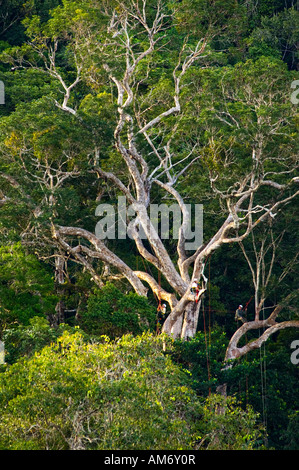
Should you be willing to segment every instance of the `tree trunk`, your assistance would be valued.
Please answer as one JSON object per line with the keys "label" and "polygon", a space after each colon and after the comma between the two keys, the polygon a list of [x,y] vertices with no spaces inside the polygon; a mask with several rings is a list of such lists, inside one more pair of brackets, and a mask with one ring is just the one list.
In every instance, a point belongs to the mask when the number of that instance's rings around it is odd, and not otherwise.
{"label": "tree trunk", "polygon": [[194,337],[196,333],[197,329],[198,320],[201,303],[201,299],[197,302],[190,302],[187,306],[184,313],[184,318],[181,331],[181,338],[185,340],[187,340]]}
{"label": "tree trunk", "polygon": [[180,338],[186,340],[195,336],[197,329],[199,312],[201,304],[201,299],[197,303],[194,299],[185,304],[180,302],[177,305],[174,309],[170,314],[164,323],[163,328],[163,332],[167,334],[174,339]]}
{"label": "tree trunk", "polygon": [[64,315],[65,306],[63,300],[61,300],[65,292],[63,285],[65,281],[64,268],[64,258],[61,256],[55,256],[55,274],[56,292],[60,299],[56,305],[55,310],[56,311],[54,322],[56,327],[57,326],[62,323],[64,323],[65,318]]}

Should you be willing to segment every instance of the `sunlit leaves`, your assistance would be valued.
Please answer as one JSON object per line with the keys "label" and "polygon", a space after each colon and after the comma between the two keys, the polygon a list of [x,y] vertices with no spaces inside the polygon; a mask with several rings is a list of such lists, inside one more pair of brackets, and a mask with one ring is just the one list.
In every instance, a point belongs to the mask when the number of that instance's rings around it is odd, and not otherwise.
{"label": "sunlit leaves", "polygon": [[[242,449],[253,448],[257,433],[254,426],[256,417],[252,411],[245,413],[237,408],[236,403],[213,397],[203,407],[190,387],[188,376],[163,353],[163,337],[156,337],[146,334],[137,337],[125,336],[115,342],[111,342],[105,337],[100,338],[98,343],[87,343],[80,334],[64,333],[55,343],[36,354],[29,360],[16,363],[0,376],[0,404],[4,411],[0,419],[0,447],[12,449],[24,448],[53,449],[152,449],[187,449],[201,448],[236,449],[242,443]],[[216,412],[219,406],[225,407],[228,411],[222,417]],[[227,430],[223,436],[223,427]]]}

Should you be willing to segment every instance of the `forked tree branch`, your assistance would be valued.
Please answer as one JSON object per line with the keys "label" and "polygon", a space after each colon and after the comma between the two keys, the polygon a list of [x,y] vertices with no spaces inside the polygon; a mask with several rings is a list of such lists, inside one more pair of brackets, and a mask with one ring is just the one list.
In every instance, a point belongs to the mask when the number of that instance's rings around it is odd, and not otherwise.
{"label": "forked tree branch", "polygon": [[[280,323],[276,323],[276,318],[284,307],[298,294],[299,290],[296,290],[290,294],[278,305],[276,307],[267,319],[263,320],[257,320],[245,323],[235,332],[230,341],[225,356],[225,362],[239,358],[253,350],[258,348],[274,333],[283,329],[291,327],[299,328],[299,321],[295,320],[284,321]],[[250,330],[265,329],[261,336],[255,340],[251,341],[242,347],[237,347],[242,337]]]}

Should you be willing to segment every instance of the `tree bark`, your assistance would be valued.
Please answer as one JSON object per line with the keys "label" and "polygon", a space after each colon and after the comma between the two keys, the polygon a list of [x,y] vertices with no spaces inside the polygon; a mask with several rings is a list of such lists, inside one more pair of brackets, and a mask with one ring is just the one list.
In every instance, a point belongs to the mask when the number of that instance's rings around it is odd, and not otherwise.
{"label": "tree bark", "polygon": [[[94,137],[95,165],[88,171],[108,180],[125,196],[137,213],[136,222],[141,225],[147,237],[146,247],[133,226],[132,232],[138,253],[164,276],[169,286],[169,291],[161,290],[161,297],[170,304],[171,312],[163,325],[163,331],[175,338],[179,337],[188,338],[196,333],[201,297],[206,289],[204,266],[209,256],[226,244],[242,242],[266,218],[275,216],[281,208],[299,194],[293,187],[299,182],[298,177],[290,178],[281,185],[280,176],[288,174],[283,166],[281,172],[265,173],[264,169],[273,158],[263,154],[265,135],[261,132],[262,126],[258,123],[256,133],[248,144],[253,149],[247,154],[248,168],[235,181],[217,185],[222,176],[206,165],[202,175],[214,194],[218,197],[225,214],[223,223],[203,246],[198,247],[192,255],[187,255],[184,246],[188,213],[185,202],[176,185],[181,177],[196,160],[206,163],[197,147],[201,139],[188,148],[188,157],[176,154],[177,145],[172,145],[180,120],[175,118],[184,111],[181,101],[183,81],[187,73],[195,62],[206,56],[208,42],[215,33],[211,30],[196,43],[185,37],[172,70],[172,97],[159,106],[159,111],[155,112],[155,103],[149,103],[148,111],[143,108],[143,98],[150,99],[150,95],[140,95],[140,85],[148,80],[147,72],[142,75],[149,65],[149,57],[158,49],[171,22],[169,2],[158,1],[155,9],[149,16],[147,1],[117,2],[117,14],[112,6],[110,12],[111,16],[107,23],[107,33],[100,42],[94,24],[86,23],[83,35],[74,29],[69,37],[69,47],[73,52],[74,75],[62,74],[56,56],[60,40],[65,41],[64,37],[51,40],[40,35],[30,45],[39,58],[40,63],[32,64],[24,59],[24,65],[36,68],[43,64],[43,71],[56,80],[62,92],[61,102],[54,101],[58,108],[76,118],[81,126],[83,118],[72,106],[72,94],[79,83],[89,76],[91,69],[101,70],[100,75],[104,74],[116,90],[117,116],[113,136],[113,143],[123,163],[120,175],[100,168],[99,150],[100,144]],[[146,272],[136,271],[125,263],[91,232],[79,227],[52,226],[52,236],[55,246],[63,250],[89,271],[96,284],[101,288],[103,281],[92,265],[95,259],[109,265],[125,278],[139,295],[146,296],[148,291],[147,284],[156,294],[159,288],[156,280]],[[180,231],[177,246],[177,260],[173,260],[151,223],[148,211],[152,198],[152,188],[157,185],[176,201],[185,217]],[[49,205],[54,204],[54,194],[67,178],[73,178],[81,174],[76,170],[68,173],[63,164],[53,169],[45,157],[45,176],[35,176],[35,181],[51,193]],[[226,111],[215,111],[216,118],[240,129],[239,119]],[[86,59],[83,53],[85,36],[88,45],[95,51],[101,51],[101,66],[98,59],[92,64],[92,54]],[[256,202],[255,196],[263,186],[270,186],[274,193],[269,200]],[[238,347],[239,337],[237,332],[232,339],[227,357],[243,354]],[[190,286],[196,277],[202,285],[196,303],[190,291]],[[258,311],[255,321],[242,327],[240,334],[251,329],[259,328]],[[14,188],[20,190],[21,184],[11,176],[0,174]],[[269,133],[279,132],[285,125],[284,119],[275,123]],[[32,172],[23,161],[22,171],[31,179]],[[7,199],[5,194],[0,194],[0,205],[6,204]],[[224,166],[233,165],[235,156],[231,155]],[[280,327],[269,322],[270,333]],[[111,50],[121,57],[120,61],[111,56]],[[20,150],[27,158],[30,148]],[[126,185],[121,179],[125,173]],[[58,183],[53,185],[54,174]],[[163,127],[168,120],[170,127]],[[245,105],[253,107],[248,100]],[[151,157],[146,149],[151,149]],[[143,46],[136,47],[137,42]]]}
{"label": "tree bark", "polygon": [[[228,345],[225,357],[225,362],[237,359],[258,348],[274,333],[283,329],[291,327],[299,328],[299,321],[295,320],[284,321],[280,323],[276,322],[276,318],[287,303],[296,295],[298,291],[295,291],[288,295],[273,311],[267,319],[263,320],[256,320],[245,323],[234,333]],[[266,329],[256,340],[251,341],[242,347],[238,347],[239,342],[244,335],[249,331],[259,329]]]}

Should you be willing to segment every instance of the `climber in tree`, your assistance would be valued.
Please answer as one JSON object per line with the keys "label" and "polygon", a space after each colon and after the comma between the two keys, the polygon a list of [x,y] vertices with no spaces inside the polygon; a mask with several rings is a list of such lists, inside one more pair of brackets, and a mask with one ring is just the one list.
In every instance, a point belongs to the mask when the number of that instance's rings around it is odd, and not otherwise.
{"label": "climber in tree", "polygon": [[235,313],[235,320],[237,321],[241,320],[243,324],[244,323],[248,320],[246,318],[247,314],[247,310],[246,306],[244,310],[243,305],[239,305],[238,308]]}
{"label": "climber in tree", "polygon": [[193,281],[192,285],[191,286],[191,292],[196,295],[197,295],[197,294],[199,290],[199,284],[197,279],[196,277]]}
{"label": "climber in tree", "polygon": [[166,308],[167,308],[166,304],[159,304],[158,308],[157,309],[157,320],[156,331],[158,335],[160,332],[165,319],[166,312]]}

